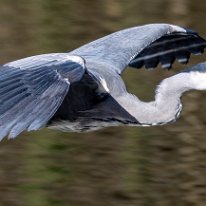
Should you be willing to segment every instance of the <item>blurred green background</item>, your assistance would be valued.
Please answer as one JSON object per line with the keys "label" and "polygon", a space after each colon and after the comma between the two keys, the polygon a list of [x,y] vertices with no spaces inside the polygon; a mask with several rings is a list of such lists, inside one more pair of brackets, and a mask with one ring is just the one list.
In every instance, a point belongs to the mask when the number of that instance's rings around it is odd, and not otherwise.
{"label": "blurred green background", "polygon": [[[205,135],[206,127],[206,92],[193,92],[186,93],[183,99],[184,109],[180,119],[174,124],[160,127],[134,128],[124,127],[108,128],[95,132],[82,134],[72,133],[64,133],[46,129],[36,132],[23,134],[11,141],[4,139],[0,144],[0,206],[144,206],[204,206],[206,201],[206,139]],[[69,51],[85,43],[120,29],[143,24],[157,22],[164,22],[176,24],[191,28],[199,32],[202,36],[206,37],[205,21],[206,17],[206,0],[76,0],[0,0],[0,60],[1,64],[23,57],[43,53]],[[153,71],[137,70],[127,70],[124,74],[124,78],[127,83],[128,90],[137,95],[143,100],[148,101],[153,100],[155,87],[162,79],[175,73],[185,67],[176,63],[173,71],[164,71],[160,68]],[[193,56],[189,65],[206,60],[206,55],[201,56]]]}

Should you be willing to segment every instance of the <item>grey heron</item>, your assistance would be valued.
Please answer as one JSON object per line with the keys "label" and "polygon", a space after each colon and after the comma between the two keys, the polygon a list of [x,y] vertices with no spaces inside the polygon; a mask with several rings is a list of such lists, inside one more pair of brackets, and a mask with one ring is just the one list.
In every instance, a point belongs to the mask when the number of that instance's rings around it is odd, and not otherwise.
{"label": "grey heron", "polygon": [[176,59],[181,63],[187,63],[191,53],[196,54],[202,54],[206,45],[206,41],[195,32],[175,25],[165,24],[148,24],[118,31],[66,53],[59,53],[43,54],[29,57],[7,63],[0,66],[0,141],[3,137],[14,138],[25,130],[29,131],[39,129],[45,127],[67,131],[91,131],[108,126],[129,125],[145,126],[162,125],[175,121],[178,117],[182,108],[180,98],[183,93],[191,89],[206,90],[206,63],[200,63],[173,76],[165,79],[158,85],[154,101],[148,102],[143,102],[135,96],[127,92],[126,87],[120,75],[128,66],[136,68],[140,68],[144,65],[146,69],[155,68],[160,62],[163,68],[170,68]]}

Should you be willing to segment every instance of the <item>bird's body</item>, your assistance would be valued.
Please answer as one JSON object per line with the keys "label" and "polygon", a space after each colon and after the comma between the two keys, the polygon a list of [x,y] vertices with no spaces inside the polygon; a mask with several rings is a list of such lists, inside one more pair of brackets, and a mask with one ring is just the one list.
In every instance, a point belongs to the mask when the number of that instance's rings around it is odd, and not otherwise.
{"label": "bird's body", "polygon": [[7,135],[11,138],[15,137],[24,130],[35,130],[45,126],[66,131],[89,131],[108,126],[114,126],[126,124],[143,126],[160,125],[175,121],[179,115],[182,108],[180,98],[183,92],[193,89],[206,89],[206,63],[200,64],[164,80],[158,87],[156,93],[155,100],[147,103],[141,101],[135,96],[127,92],[125,85],[120,75],[127,66],[138,68],[144,66],[147,68],[155,68],[159,62],[165,68],[170,68],[175,59],[182,63],[187,63],[190,53],[197,54],[202,53],[206,45],[206,41],[199,36],[195,32],[177,26],[165,24],[152,24],[124,30],[117,32],[85,45],[69,53],[61,53],[45,54],[29,57],[8,63],[0,67],[0,139]]}

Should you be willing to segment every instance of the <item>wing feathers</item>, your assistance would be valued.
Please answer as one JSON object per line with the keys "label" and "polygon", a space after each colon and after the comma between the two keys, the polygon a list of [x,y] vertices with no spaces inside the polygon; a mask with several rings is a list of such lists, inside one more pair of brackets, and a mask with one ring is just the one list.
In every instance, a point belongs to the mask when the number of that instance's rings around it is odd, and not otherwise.
{"label": "wing feathers", "polygon": [[123,30],[116,32],[85,45],[71,52],[71,54],[80,55],[84,57],[88,62],[97,63],[101,62],[103,65],[104,63],[108,66],[104,69],[111,69],[115,71],[119,74],[129,65],[130,67],[140,68],[145,65],[146,68],[155,68],[159,62],[165,68],[170,68],[176,58],[182,63],[186,63],[189,58],[188,52],[196,54],[202,53],[206,45],[205,40],[201,38],[198,34],[192,31],[175,25],[165,24],[149,24],[144,26],[135,27]]}
{"label": "wing feathers", "polygon": [[37,66],[30,64],[28,70],[27,68],[15,67],[9,64],[11,66],[1,66],[0,69],[0,141],[4,136],[9,135],[9,138],[13,138],[25,130],[35,130],[45,126],[48,121],[52,117],[59,107],[69,89],[70,83],[77,81],[82,77],[85,71],[85,68],[77,62],[73,62],[67,55],[67,60],[60,61],[54,65],[50,65]]}
{"label": "wing feathers", "polygon": [[199,38],[198,34],[190,31],[190,33],[183,33],[179,32],[175,33],[167,34],[158,39],[143,50],[129,63],[129,66],[137,68],[141,68],[144,64],[146,68],[155,68],[159,62],[160,62],[163,68],[171,68],[172,65],[176,58],[180,63],[186,64],[189,60],[191,52],[193,54],[200,54],[204,52],[204,48],[206,47],[206,41],[200,37]]}

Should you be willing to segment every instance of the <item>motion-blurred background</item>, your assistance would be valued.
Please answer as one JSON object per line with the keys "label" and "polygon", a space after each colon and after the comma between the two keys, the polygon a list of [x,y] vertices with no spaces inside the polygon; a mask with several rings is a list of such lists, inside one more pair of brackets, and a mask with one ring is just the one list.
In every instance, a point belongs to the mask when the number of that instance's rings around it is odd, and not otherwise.
{"label": "motion-blurred background", "polygon": [[[206,201],[206,103],[206,92],[188,92],[183,99],[184,109],[180,119],[174,124],[160,127],[134,128],[124,127],[108,128],[95,132],[82,134],[53,131],[46,129],[36,132],[23,134],[13,141],[3,140],[0,144],[0,206],[145,206],[204,206]],[[115,31],[129,27],[148,23],[161,22],[177,24],[194,29],[199,32],[202,36],[206,37],[206,0],[54,0],[0,0],[0,64],[27,56],[43,53],[69,51],[85,43]],[[127,83],[128,90],[137,95],[143,100],[148,101],[153,100],[155,87],[162,79],[175,73],[186,66],[176,63],[174,69],[169,71],[159,68],[153,71],[128,69],[123,75]],[[206,55],[192,57],[189,65],[202,61],[206,61]]]}

